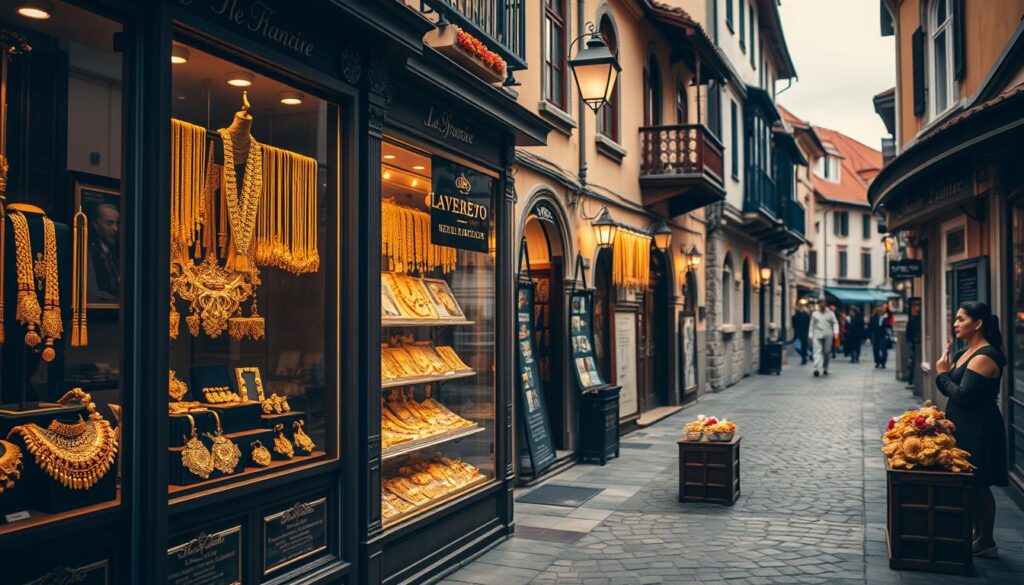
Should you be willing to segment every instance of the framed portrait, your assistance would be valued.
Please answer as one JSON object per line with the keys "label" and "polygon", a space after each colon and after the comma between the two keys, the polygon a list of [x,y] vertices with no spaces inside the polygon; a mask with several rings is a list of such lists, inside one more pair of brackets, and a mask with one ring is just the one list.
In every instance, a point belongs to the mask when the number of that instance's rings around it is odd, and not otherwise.
{"label": "framed portrait", "polygon": [[88,309],[115,309],[120,307],[121,277],[121,247],[122,205],[123,201],[119,180],[77,172],[71,174],[74,197],[74,212],[80,209],[84,213],[88,227],[87,280],[86,302]]}
{"label": "framed portrait", "polygon": [[243,401],[257,400],[261,402],[265,400],[264,390],[260,372],[258,367],[236,367],[235,372],[236,382],[238,393]]}

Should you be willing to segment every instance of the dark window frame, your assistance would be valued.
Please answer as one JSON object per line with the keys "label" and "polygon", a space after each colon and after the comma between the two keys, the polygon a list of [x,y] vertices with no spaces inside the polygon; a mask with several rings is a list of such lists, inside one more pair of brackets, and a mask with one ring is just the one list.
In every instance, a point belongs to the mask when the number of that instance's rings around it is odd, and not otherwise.
{"label": "dark window frame", "polygon": [[862,226],[862,236],[864,240],[870,239],[871,235],[872,221],[872,215],[869,213],[863,213],[862,216],[863,225]]}
{"label": "dark window frame", "polygon": [[[567,20],[568,0],[545,0],[543,9],[542,52],[543,99],[566,112],[570,112],[567,56],[568,24]],[[547,42],[550,29],[558,32],[558,42],[561,46],[558,62],[553,61],[550,51],[552,45]],[[557,87],[558,93],[554,93]]]}
{"label": "dark window frame", "polygon": [[733,179],[739,181],[739,152],[738,143],[739,139],[738,134],[739,130],[738,125],[738,118],[737,105],[735,101],[730,98],[730,118],[731,124],[730,133],[731,141],[730,145],[731,151],[731,174]]}
{"label": "dark window frame", "polygon": [[862,250],[861,255],[861,276],[865,279],[870,279],[872,276],[872,267],[871,265],[873,260],[871,250]]}
{"label": "dark window frame", "polygon": [[739,13],[739,38],[741,51],[746,52],[746,42],[745,37],[746,33],[745,12],[744,8],[741,4],[738,11]]}
{"label": "dark window frame", "polygon": [[755,50],[756,46],[755,39],[755,34],[756,28],[755,23],[753,6],[748,4],[748,11],[749,43],[750,47],[749,60],[752,67],[756,70],[757,68],[755,61]]}
{"label": "dark window frame", "polygon": [[735,34],[734,21],[734,4],[735,0],[725,0],[726,6],[726,10],[725,21],[727,26],[731,33]]}
{"label": "dark window frame", "polygon": [[840,248],[837,253],[838,257],[837,259],[838,273],[839,278],[846,278],[848,275],[848,251],[844,248]]}
{"label": "dark window frame", "polygon": [[[601,109],[597,118],[597,132],[616,143],[621,143],[621,130],[620,107],[621,100],[620,89],[622,84],[620,78],[613,89],[611,97]],[[599,30],[609,49],[613,54],[618,54],[618,37],[616,28],[610,16],[606,13],[601,17]]]}

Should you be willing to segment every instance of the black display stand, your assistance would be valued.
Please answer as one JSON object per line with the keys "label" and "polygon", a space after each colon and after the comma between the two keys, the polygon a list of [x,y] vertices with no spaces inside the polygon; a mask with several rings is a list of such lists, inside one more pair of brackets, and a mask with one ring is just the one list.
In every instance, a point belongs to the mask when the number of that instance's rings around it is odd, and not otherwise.
{"label": "black display stand", "polygon": [[578,452],[579,462],[596,462],[603,466],[610,457],[619,457],[619,426],[618,422],[620,386],[606,385],[581,395],[579,416],[580,438]]}

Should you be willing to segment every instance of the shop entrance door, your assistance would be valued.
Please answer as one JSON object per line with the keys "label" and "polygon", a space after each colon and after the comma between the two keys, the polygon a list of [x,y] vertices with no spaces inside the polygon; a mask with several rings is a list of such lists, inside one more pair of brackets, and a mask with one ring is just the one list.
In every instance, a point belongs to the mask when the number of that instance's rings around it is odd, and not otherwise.
{"label": "shop entrance door", "polygon": [[665,375],[664,375],[667,341],[667,334],[670,321],[667,309],[667,287],[664,282],[666,280],[660,255],[652,252],[650,270],[649,285],[643,293],[641,309],[638,316],[638,380],[641,412],[665,405],[666,401]]}

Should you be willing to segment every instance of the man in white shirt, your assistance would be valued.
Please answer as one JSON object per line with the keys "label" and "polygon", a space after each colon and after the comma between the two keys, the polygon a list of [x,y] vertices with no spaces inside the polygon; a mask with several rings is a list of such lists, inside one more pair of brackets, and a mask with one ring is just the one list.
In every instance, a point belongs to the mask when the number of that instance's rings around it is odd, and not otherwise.
{"label": "man in white shirt", "polygon": [[834,340],[839,333],[839,324],[834,313],[826,307],[824,299],[818,299],[817,308],[811,315],[809,331],[813,346],[813,361],[814,369],[813,374],[816,378],[820,374],[829,375],[828,367]]}

